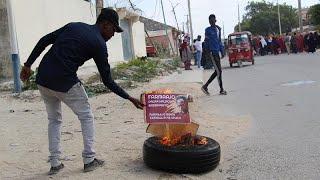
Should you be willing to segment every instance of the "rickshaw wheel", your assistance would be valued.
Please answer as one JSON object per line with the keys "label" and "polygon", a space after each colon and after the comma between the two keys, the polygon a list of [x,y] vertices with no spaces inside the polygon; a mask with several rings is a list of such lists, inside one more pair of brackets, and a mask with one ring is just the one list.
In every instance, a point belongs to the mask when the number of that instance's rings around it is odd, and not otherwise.
{"label": "rickshaw wheel", "polygon": [[256,64],[255,63],[255,59],[253,57],[252,61],[252,65]]}
{"label": "rickshaw wheel", "polygon": [[233,67],[233,64],[231,63],[229,63],[231,68]]}

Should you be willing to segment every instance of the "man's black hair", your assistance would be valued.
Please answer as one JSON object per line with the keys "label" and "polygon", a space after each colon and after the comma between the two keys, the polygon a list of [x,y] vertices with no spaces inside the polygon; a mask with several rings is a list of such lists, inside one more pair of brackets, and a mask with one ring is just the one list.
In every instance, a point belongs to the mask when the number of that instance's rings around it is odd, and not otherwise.
{"label": "man's black hair", "polygon": [[213,14],[212,14],[210,15],[209,16],[209,21],[211,18],[215,18],[217,17]]}

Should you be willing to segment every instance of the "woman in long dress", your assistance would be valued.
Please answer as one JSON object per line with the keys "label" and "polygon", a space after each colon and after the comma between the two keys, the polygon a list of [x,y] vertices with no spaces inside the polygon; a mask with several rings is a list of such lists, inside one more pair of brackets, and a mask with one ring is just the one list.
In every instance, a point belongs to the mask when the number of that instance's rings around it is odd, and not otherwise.
{"label": "woman in long dress", "polygon": [[185,70],[193,70],[190,68],[191,64],[191,59],[192,57],[190,47],[187,41],[187,39],[184,39],[183,42],[180,47],[181,51],[181,59],[184,64]]}

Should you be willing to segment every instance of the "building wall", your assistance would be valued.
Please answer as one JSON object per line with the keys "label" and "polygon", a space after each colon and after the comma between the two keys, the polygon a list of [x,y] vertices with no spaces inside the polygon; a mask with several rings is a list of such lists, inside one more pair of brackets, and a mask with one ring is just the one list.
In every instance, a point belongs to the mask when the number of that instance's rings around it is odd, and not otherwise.
{"label": "building wall", "polygon": [[8,20],[6,4],[6,0],[0,0],[0,81],[7,78],[12,77],[12,70],[11,65],[12,67],[10,55],[11,54],[10,50],[9,29],[8,24]]}
{"label": "building wall", "polygon": [[144,24],[142,22],[138,21],[134,23],[133,22],[132,28],[133,44],[134,52],[136,57],[141,57],[146,56],[146,43],[145,39]]}
{"label": "building wall", "polygon": [[115,63],[120,61],[124,61],[123,55],[122,38],[120,33],[115,33],[114,37],[110,39],[107,43],[109,58],[109,62],[111,63]]}
{"label": "building wall", "polygon": [[[27,0],[29,1],[21,0],[12,0],[12,7],[15,20],[16,24],[16,28],[18,41],[19,51],[21,63],[25,62],[31,52],[33,48],[41,37],[61,27],[70,22],[84,22],[90,24],[94,24],[96,17],[95,10],[95,6],[86,1],[78,0]],[[40,61],[44,54],[43,52],[39,59],[38,58],[33,67],[33,68],[37,67]]]}
{"label": "building wall", "polygon": [[[168,40],[168,36],[167,38],[165,30],[160,30],[158,31],[149,31],[148,33],[150,37],[151,40],[155,43],[161,44],[164,47],[170,49],[169,41]],[[168,29],[168,33],[169,39],[170,41],[175,54],[177,54],[177,46],[176,39],[174,39],[173,34],[171,29]],[[148,40],[148,45],[152,45],[150,40]],[[171,53],[171,50],[170,51]]]}
{"label": "building wall", "polygon": [[[12,0],[12,9],[14,16],[17,34],[17,38],[19,49],[21,64],[25,62],[39,39],[45,35],[61,27],[70,22],[84,22],[90,24],[94,24],[96,20],[95,6],[89,2],[82,0]],[[0,48],[1,66],[5,60],[6,64],[3,69],[7,70],[3,74],[10,75],[10,79],[12,76],[11,68],[11,64],[9,53],[5,53],[5,58],[2,57],[6,49],[9,49],[9,32],[5,29],[7,21],[4,2],[7,0],[0,0],[0,13],[1,11],[0,26],[0,38]],[[109,62],[112,66],[115,64],[124,60],[123,55],[123,50],[121,34],[116,33],[114,37],[109,41],[107,43],[109,58]],[[145,56],[146,52],[144,30],[143,23],[134,21],[134,27],[131,27],[134,33],[132,41],[134,42],[135,56]],[[34,69],[38,66],[43,56],[50,47],[48,47],[37,60],[32,67]],[[85,63],[83,67],[90,67],[95,66],[94,61],[90,60]]]}

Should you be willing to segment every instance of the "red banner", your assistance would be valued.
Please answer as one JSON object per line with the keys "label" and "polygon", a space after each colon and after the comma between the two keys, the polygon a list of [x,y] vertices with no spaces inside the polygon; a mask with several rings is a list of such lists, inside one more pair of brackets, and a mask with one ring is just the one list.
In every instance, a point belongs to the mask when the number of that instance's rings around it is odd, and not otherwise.
{"label": "red banner", "polygon": [[184,124],[189,123],[191,122],[189,113],[188,104],[188,96],[183,94],[145,94],[144,96],[144,100],[146,105],[144,110],[145,114],[145,122],[151,124],[178,124],[182,123]]}

